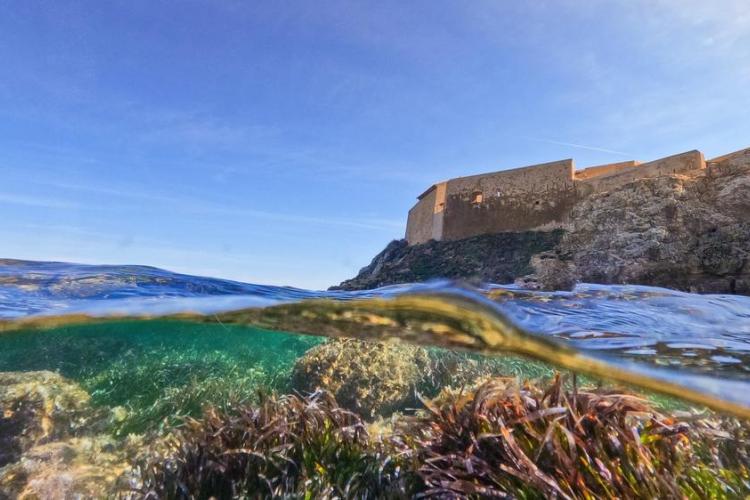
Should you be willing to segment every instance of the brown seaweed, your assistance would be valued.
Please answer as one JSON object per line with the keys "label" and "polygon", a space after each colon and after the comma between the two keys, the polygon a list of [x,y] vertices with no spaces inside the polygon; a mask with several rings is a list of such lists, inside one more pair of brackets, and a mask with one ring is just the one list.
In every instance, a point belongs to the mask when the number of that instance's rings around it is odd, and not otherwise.
{"label": "brown seaweed", "polygon": [[399,473],[397,467],[370,442],[364,423],[357,415],[339,407],[331,395],[325,392],[317,392],[306,398],[290,395],[277,398],[264,396],[258,407],[244,407],[230,413],[223,413],[211,408],[202,420],[189,419],[174,441],[173,449],[140,465],[143,482],[136,495],[145,498],[260,498],[286,496],[313,498],[379,498],[398,485]]}
{"label": "brown seaweed", "polygon": [[296,396],[264,397],[260,406],[239,408],[232,412],[209,411],[202,420],[190,420],[174,438],[171,452],[149,458],[139,469],[143,481],[137,494],[146,498],[254,498],[283,496],[297,498],[399,498],[422,497],[453,498],[734,498],[750,493],[748,458],[747,440],[748,426],[736,419],[707,414],[665,415],[654,409],[646,399],[623,392],[581,389],[557,376],[544,388],[528,383],[520,385],[513,379],[494,378],[469,391],[446,391],[429,402],[418,415],[396,417],[390,431],[371,436],[359,415],[340,408],[330,394],[319,391],[306,398]]}
{"label": "brown seaweed", "polygon": [[[520,386],[510,379],[492,379],[471,393],[454,395],[445,402],[427,402],[427,412],[420,417],[403,419],[398,435],[401,446],[426,488],[425,494],[452,497],[497,497],[540,496],[558,498],[697,498],[736,497],[749,491],[742,479],[748,472],[747,453],[736,453],[729,449],[731,434],[720,430],[728,424],[709,424],[705,418],[693,424],[663,415],[652,408],[646,400],[631,394],[583,391],[576,388],[566,390],[561,376],[557,376],[546,389],[527,384]],[[734,434],[747,432],[747,427],[732,418]],[[713,433],[707,432],[707,425],[717,427]]]}

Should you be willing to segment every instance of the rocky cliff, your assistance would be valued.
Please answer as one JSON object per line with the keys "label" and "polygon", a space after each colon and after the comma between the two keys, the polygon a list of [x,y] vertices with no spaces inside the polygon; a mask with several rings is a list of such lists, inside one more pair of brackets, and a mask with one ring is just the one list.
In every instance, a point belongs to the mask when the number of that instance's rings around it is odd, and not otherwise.
{"label": "rocky cliff", "polygon": [[480,282],[507,283],[533,272],[530,261],[532,256],[541,252],[552,250],[561,242],[563,231],[539,232],[530,231],[526,232],[509,232],[477,236],[461,240],[449,241],[431,241],[418,245],[408,246],[406,240],[394,240],[352,279],[345,281],[333,289],[359,290],[399,283],[419,282],[437,278],[463,279]]}
{"label": "rocky cliff", "polygon": [[506,233],[480,236],[456,241],[432,241],[421,245],[407,246],[405,241],[394,241],[354,278],[340,284],[342,289],[365,289],[389,284],[422,281],[436,277],[467,278],[504,284],[518,278],[521,283],[547,289],[565,288],[574,282],[647,284],[700,292],[737,293],[750,294],[750,150],[744,155],[710,165],[708,169],[691,173],[636,180],[614,190],[586,197],[574,207],[570,223],[565,231]]}
{"label": "rocky cliff", "polygon": [[[569,263],[569,271],[581,281],[599,283],[632,283],[656,285],[701,292],[750,293],[750,157],[747,161],[713,166],[703,175],[677,175],[636,181],[614,191],[588,197],[574,208],[571,225],[556,250],[560,260]],[[547,263],[560,266],[550,259]],[[546,264],[541,264],[538,270],[542,270]]]}

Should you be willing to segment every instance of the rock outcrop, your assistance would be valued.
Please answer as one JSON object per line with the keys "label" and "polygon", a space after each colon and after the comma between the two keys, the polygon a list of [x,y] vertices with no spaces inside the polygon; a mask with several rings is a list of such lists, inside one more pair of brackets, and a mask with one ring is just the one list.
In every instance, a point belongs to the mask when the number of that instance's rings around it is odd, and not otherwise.
{"label": "rock outcrop", "polygon": [[461,240],[449,241],[430,241],[424,244],[409,246],[405,240],[393,241],[364,268],[355,278],[345,281],[332,289],[355,290],[370,289],[391,284],[417,282],[438,278],[461,279],[479,282],[508,283],[519,277],[532,273],[531,258],[535,254],[553,249],[561,240],[563,231],[545,232],[510,232],[477,236]]}
{"label": "rock outcrop", "polygon": [[85,499],[126,497],[132,470],[131,465],[142,449],[156,449],[161,441],[152,439],[147,445],[142,436],[131,435],[118,441],[103,431],[112,417],[109,410],[91,407],[89,394],[77,384],[51,371],[25,372],[0,372],[0,499]]}
{"label": "rock outcrop", "polygon": [[599,283],[632,283],[654,285],[699,292],[750,293],[750,162],[744,164],[713,167],[703,176],[677,175],[636,181],[614,191],[589,197],[574,208],[571,226],[558,247],[560,258],[570,263],[579,281]]}
{"label": "rock outcrop", "polygon": [[698,292],[750,294],[750,149],[707,164],[708,168],[690,172],[636,180],[611,190],[582,198],[573,209],[565,231],[508,233],[479,236],[457,241],[434,241],[408,247],[405,241],[393,242],[354,278],[340,284],[341,289],[364,289],[391,284],[423,281],[435,278],[464,278],[496,283],[506,283],[517,280],[521,285],[544,289],[565,289],[577,282],[616,284],[645,284]]}
{"label": "rock outcrop", "polygon": [[0,467],[17,460],[27,450],[37,445],[72,436],[89,423],[92,414],[89,404],[89,395],[79,386],[52,372],[45,371],[35,372],[0,372]]}
{"label": "rock outcrop", "polygon": [[371,342],[349,339],[333,339],[311,349],[295,364],[291,385],[299,392],[308,394],[322,388],[332,393],[339,405],[352,411],[369,420],[381,415],[386,415],[408,404],[416,404],[415,389],[431,361],[424,348],[402,344]]}
{"label": "rock outcrop", "polygon": [[24,454],[21,459],[0,469],[0,498],[39,499],[60,500],[73,499],[120,498],[126,495],[117,496],[116,491],[127,492],[124,475],[131,470],[129,464],[138,448],[130,443],[123,443],[105,435],[98,435],[51,442],[33,447]]}

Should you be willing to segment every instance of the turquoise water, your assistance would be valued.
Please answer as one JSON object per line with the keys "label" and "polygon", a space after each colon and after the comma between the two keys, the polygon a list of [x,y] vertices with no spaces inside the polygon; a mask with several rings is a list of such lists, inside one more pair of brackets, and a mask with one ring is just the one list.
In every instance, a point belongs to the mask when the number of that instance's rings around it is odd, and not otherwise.
{"label": "turquoise water", "polygon": [[[750,297],[690,294],[649,287],[580,285],[572,292],[532,292],[497,284],[475,289],[447,282],[397,286],[363,292],[319,292],[181,275],[153,268],[3,261],[0,267],[0,372],[31,380],[47,372],[58,375],[85,399],[86,417],[66,420],[59,437],[44,435],[39,443],[75,436],[105,435],[117,440],[163,439],[180,429],[190,417],[200,419],[208,408],[227,413],[262,403],[268,395],[298,394],[302,398],[316,389],[329,390],[340,404],[369,422],[423,413],[429,400],[449,390],[463,391],[493,377],[546,384],[559,372],[567,375],[566,382],[603,391],[636,391],[659,411],[706,416],[713,410],[743,418],[750,416]],[[0,494],[4,475],[30,452],[15,441],[16,451],[0,462]],[[385,344],[358,344],[341,338],[353,338]],[[19,409],[4,408],[10,422]],[[34,389],[45,396],[59,389]],[[116,449],[126,449],[125,441],[117,441]],[[51,405],[74,404],[65,399]]]}

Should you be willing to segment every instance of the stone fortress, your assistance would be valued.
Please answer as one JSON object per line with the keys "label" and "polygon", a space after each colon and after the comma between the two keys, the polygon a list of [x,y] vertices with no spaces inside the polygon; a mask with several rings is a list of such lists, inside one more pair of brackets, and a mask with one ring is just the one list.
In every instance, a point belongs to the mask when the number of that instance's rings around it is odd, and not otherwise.
{"label": "stone fortress", "polygon": [[596,193],[604,193],[639,179],[670,175],[711,176],[733,162],[746,161],[750,154],[749,148],[708,160],[700,151],[695,150],[647,162],[629,161],[594,166],[576,171],[573,159],[568,159],[497,172],[457,178],[434,184],[418,197],[418,201],[409,212],[406,233],[408,245],[422,244],[430,240],[457,240],[477,235],[513,231],[546,231],[568,227],[571,210],[580,201]]}

